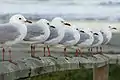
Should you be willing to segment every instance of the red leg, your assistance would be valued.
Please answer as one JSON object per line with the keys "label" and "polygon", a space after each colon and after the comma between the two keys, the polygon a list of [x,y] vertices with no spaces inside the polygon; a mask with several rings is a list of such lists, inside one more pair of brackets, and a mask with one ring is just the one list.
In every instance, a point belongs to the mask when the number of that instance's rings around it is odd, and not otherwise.
{"label": "red leg", "polygon": [[2,60],[4,61],[4,56],[5,50],[6,49],[2,48],[2,58],[3,56]]}
{"label": "red leg", "polygon": [[66,48],[64,48],[64,56],[67,56],[66,52]]}
{"label": "red leg", "polygon": [[35,45],[31,44],[31,56],[34,57],[35,57]]}
{"label": "red leg", "polygon": [[9,54],[9,61],[13,60],[11,58],[11,49],[8,50]]}
{"label": "red leg", "polygon": [[46,47],[44,47],[44,58],[46,56],[45,51]]}
{"label": "red leg", "polygon": [[33,56],[35,56],[35,45],[33,45]]}
{"label": "red leg", "polygon": [[75,56],[78,57],[78,49],[76,49],[76,51]]}
{"label": "red leg", "polygon": [[83,56],[82,53],[81,49],[78,49],[81,57]]}
{"label": "red leg", "polygon": [[10,47],[8,51],[9,55],[9,60],[8,61],[13,64],[17,65],[17,63],[12,61],[11,52],[11,50]]}
{"label": "red leg", "polygon": [[33,56],[33,47],[31,43],[31,56]]}
{"label": "red leg", "polygon": [[50,54],[50,50],[48,46],[47,45],[48,52],[48,56],[52,56]]}

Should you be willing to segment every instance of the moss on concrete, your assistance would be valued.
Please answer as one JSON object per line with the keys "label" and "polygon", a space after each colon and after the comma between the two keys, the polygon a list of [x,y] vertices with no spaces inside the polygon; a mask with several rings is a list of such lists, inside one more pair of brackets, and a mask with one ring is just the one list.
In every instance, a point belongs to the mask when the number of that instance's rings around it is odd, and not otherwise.
{"label": "moss on concrete", "polygon": [[[93,75],[92,74],[92,69],[87,69],[83,68],[79,70],[75,70],[69,71],[71,70],[67,71],[59,72],[49,73],[38,76],[37,76],[30,78],[24,79],[27,80],[79,80],[77,79],[82,80],[92,80]],[[119,77],[120,71],[120,65],[116,64],[114,65],[110,65],[109,70],[109,80],[120,80],[120,75]]]}
{"label": "moss on concrete", "polygon": [[81,70],[75,70],[69,71],[59,72],[49,73],[39,76],[33,77],[29,80],[79,80],[77,79],[84,80],[92,80],[92,69],[86,70],[88,69],[79,69]]}

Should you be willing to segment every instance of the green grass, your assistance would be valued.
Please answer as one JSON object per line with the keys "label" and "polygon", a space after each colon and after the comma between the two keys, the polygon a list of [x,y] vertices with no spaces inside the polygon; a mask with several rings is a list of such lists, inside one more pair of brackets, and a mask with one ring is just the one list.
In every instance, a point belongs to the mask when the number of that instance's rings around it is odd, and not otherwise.
{"label": "green grass", "polygon": [[[92,80],[93,74],[92,73],[92,69],[87,69],[81,68],[83,69],[77,70],[68,71],[58,72],[49,73],[42,75],[33,77],[28,80]],[[110,65],[109,70],[109,80],[120,80],[120,65]]]}
{"label": "green grass", "polygon": [[77,79],[86,80],[92,80],[92,69],[89,70],[85,69],[81,69],[79,70],[66,71],[62,72],[57,72],[45,74],[40,76],[33,77],[29,80],[79,80]]}
{"label": "green grass", "polygon": [[118,64],[114,65],[110,65],[109,72],[109,80],[120,80],[120,65],[116,65]]}

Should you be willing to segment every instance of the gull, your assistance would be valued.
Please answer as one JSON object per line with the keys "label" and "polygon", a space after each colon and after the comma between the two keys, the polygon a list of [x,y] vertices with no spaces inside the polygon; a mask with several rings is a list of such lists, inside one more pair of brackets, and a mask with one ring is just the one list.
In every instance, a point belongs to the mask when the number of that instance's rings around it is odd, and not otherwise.
{"label": "gull", "polygon": [[64,23],[65,27],[65,32],[64,37],[60,42],[59,44],[62,44],[64,47],[64,56],[67,56],[66,52],[66,48],[69,47],[73,46],[79,41],[80,37],[80,35],[78,29],[75,25],[71,25],[70,23],[66,22]]}
{"label": "gull", "polygon": [[31,57],[38,58],[40,57],[36,57],[35,54],[35,44],[43,44],[43,42],[47,40],[50,35],[50,29],[56,28],[53,26],[51,26],[49,21],[45,19],[40,19],[40,20],[32,24],[28,24],[26,25],[28,30],[27,33],[26,38],[25,36],[24,41],[30,43],[31,45]]}
{"label": "gull", "polygon": [[103,41],[103,36],[99,29],[92,29],[92,31],[94,35],[92,36],[94,36],[94,40],[92,44],[92,48],[96,48],[96,52],[98,53],[98,47],[101,46],[101,45]]}
{"label": "gull", "polygon": [[32,22],[24,18],[25,17],[20,14],[15,14],[17,15],[14,15],[10,18],[9,23],[1,24],[0,25],[0,43],[2,47],[2,51],[3,59],[1,60],[5,61],[4,56],[5,51],[5,47],[10,49],[8,50],[10,58],[8,61],[15,64],[12,60],[11,57],[11,51],[10,47],[14,44],[18,43],[23,40],[27,33],[27,28],[25,24],[26,22],[31,23],[32,23]]}
{"label": "gull", "polygon": [[[89,48],[88,50],[90,51],[90,48],[92,44],[94,40],[93,34],[89,28],[78,28],[80,36],[80,38],[77,44],[75,45],[79,48],[75,50],[78,52],[77,50],[79,50],[81,54],[81,58],[82,57],[82,53],[81,49],[84,48]],[[78,56],[78,53],[76,53],[76,56]]]}
{"label": "gull", "polygon": [[[50,35],[49,38],[43,43],[47,46],[48,52],[48,56],[51,56],[49,46],[54,46],[58,45],[60,41],[64,38],[64,24],[65,24],[63,19],[59,17],[54,18],[51,22],[51,26],[52,25],[56,27],[54,29],[50,29]],[[44,48],[45,50],[45,47]]]}
{"label": "gull", "polygon": [[[108,26],[109,27],[105,27],[101,29],[100,30],[101,34],[102,32],[103,40],[102,45],[105,45],[109,43],[112,37],[112,30],[117,30],[117,28],[116,27]],[[102,54],[102,47],[100,47],[101,52]]]}
{"label": "gull", "polygon": [[102,44],[108,44],[112,37],[112,30],[118,30],[116,29],[118,28],[114,27],[109,26],[109,27],[103,29],[103,28],[99,31],[101,32],[103,36],[103,40]]}

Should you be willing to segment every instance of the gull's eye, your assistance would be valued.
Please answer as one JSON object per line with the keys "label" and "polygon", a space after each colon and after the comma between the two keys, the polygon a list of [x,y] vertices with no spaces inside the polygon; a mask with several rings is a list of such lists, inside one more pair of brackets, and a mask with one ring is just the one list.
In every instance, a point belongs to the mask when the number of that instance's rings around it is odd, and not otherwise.
{"label": "gull's eye", "polygon": [[101,31],[100,31],[103,35],[105,33]]}
{"label": "gull's eye", "polygon": [[47,25],[50,25],[48,22]]}
{"label": "gull's eye", "polygon": [[19,18],[20,21],[22,18]]}

